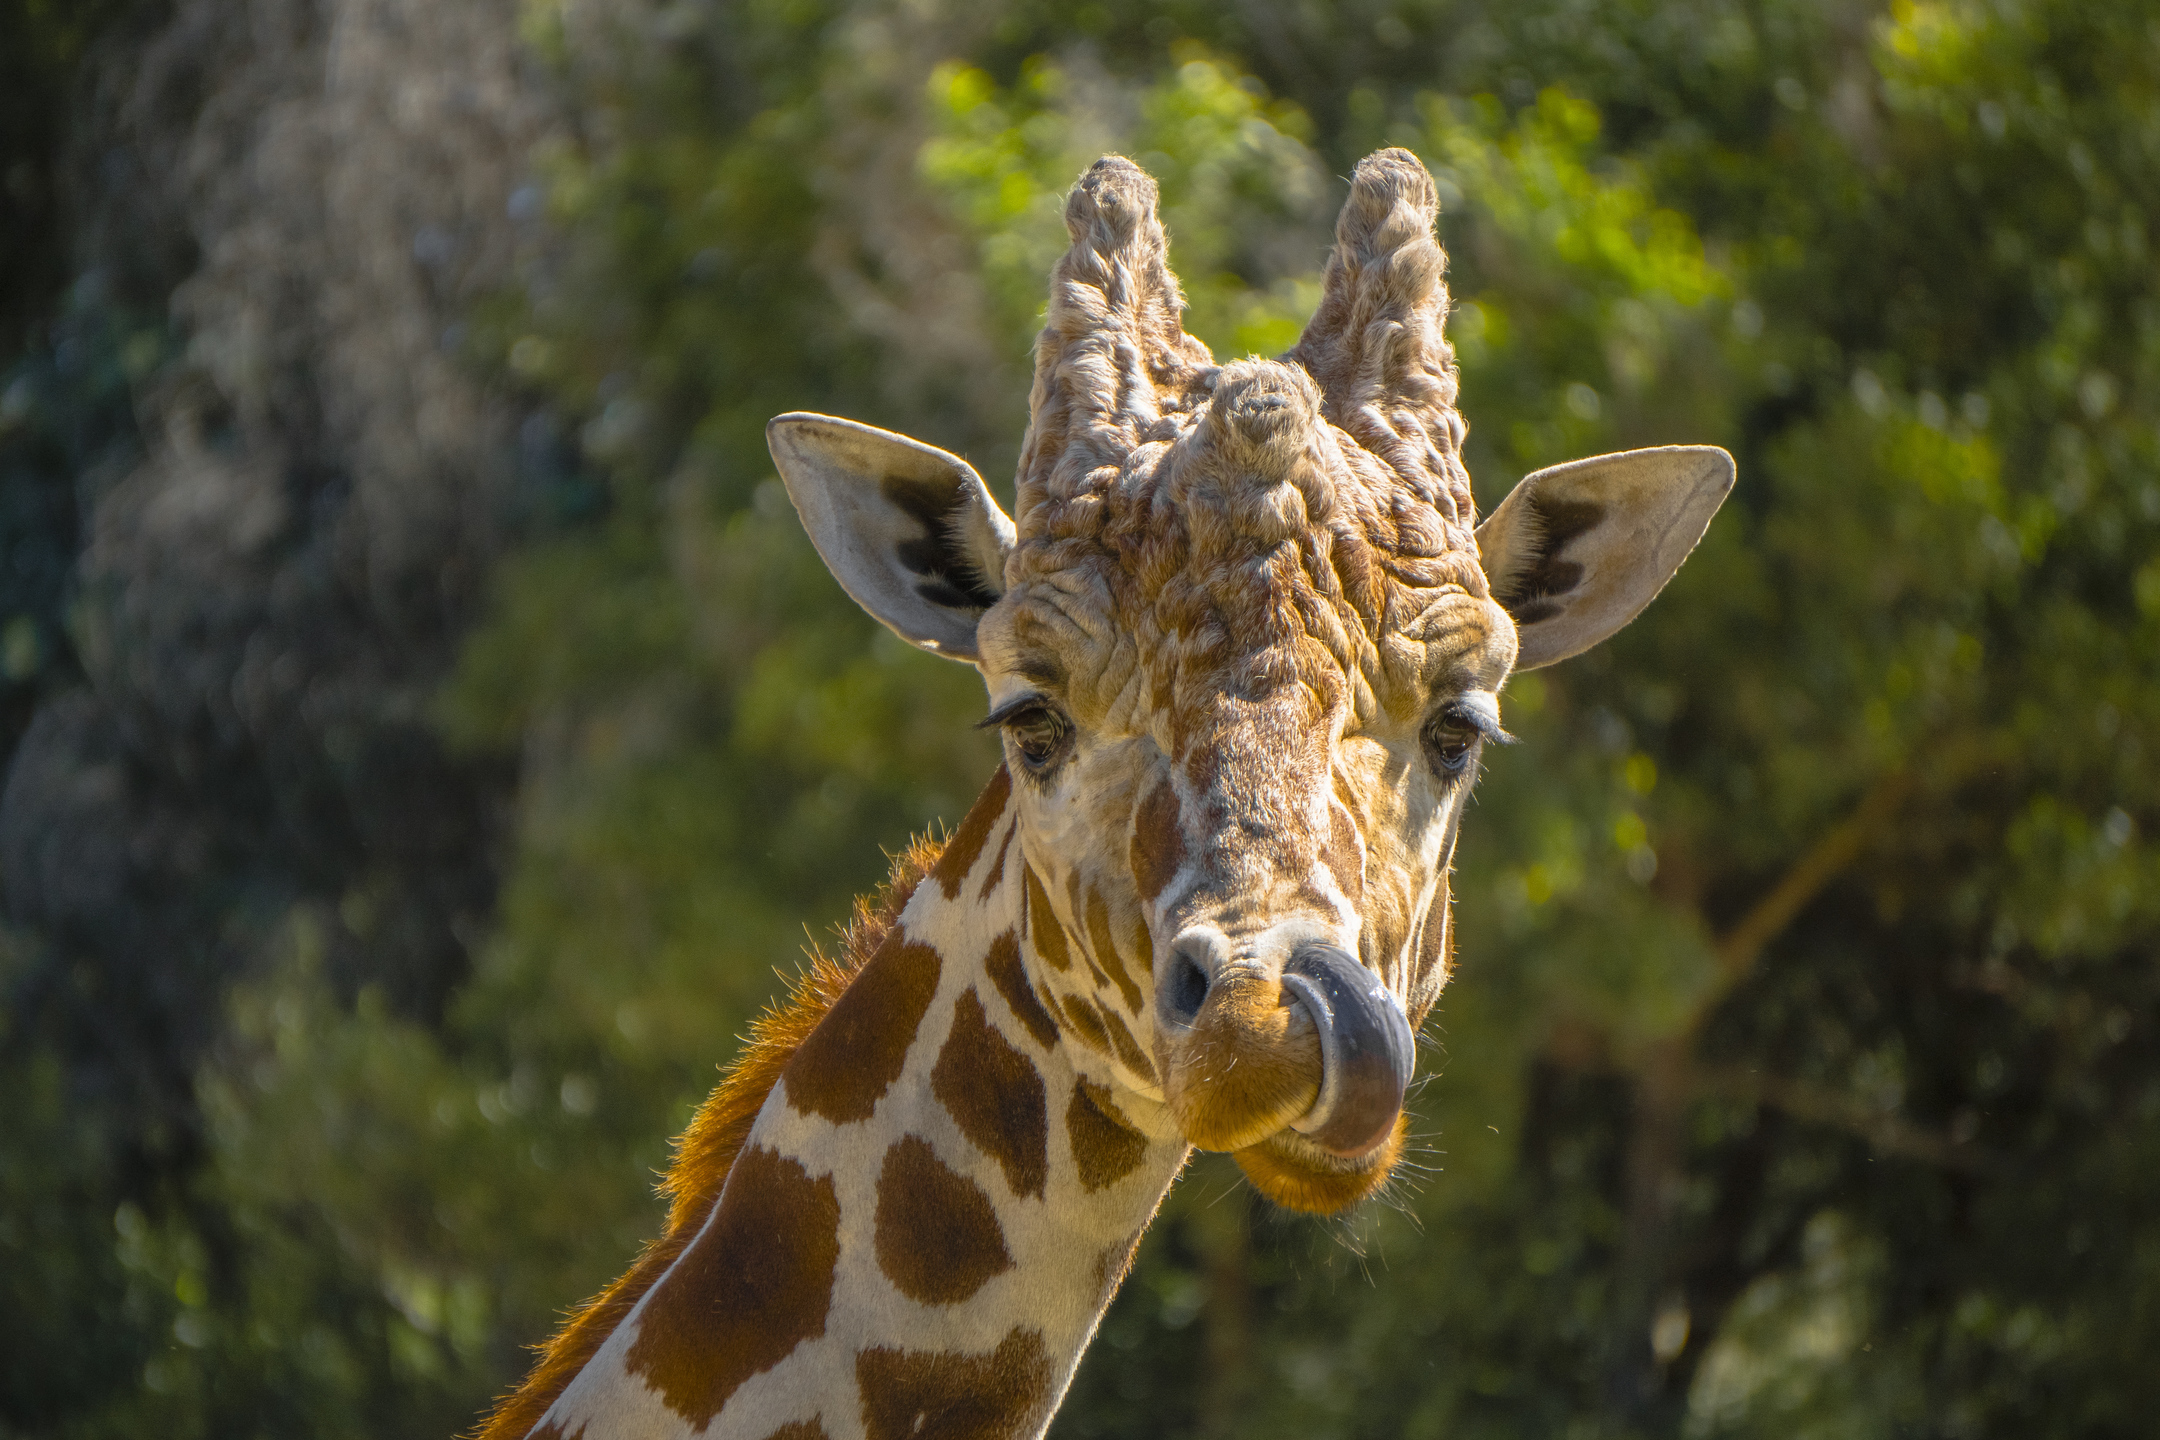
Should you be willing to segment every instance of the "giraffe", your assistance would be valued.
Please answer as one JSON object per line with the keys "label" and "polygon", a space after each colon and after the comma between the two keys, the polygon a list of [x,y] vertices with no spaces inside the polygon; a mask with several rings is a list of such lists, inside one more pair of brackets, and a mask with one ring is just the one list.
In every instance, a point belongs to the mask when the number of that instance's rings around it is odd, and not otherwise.
{"label": "giraffe", "polygon": [[1005,760],[948,842],[906,852],[880,899],[860,904],[840,960],[817,957],[792,996],[767,1015],[678,1146],[667,1229],[627,1274],[572,1319],[485,1427],[483,1440],[715,1436],[756,1440],[1039,1437],[1161,1200],[1194,1147],[1227,1151],[1264,1196],[1291,1209],[1333,1213],[1379,1190],[1401,1153],[1415,1035],[1451,971],[1449,871],[1459,821],[1484,745],[1504,740],[1498,697],[1511,670],[1549,664],[1596,644],[1646,606],[1703,534],[1735,475],[1723,450],[1677,446],[1575,462],[1527,476],[1480,526],[1464,466],[1433,181],[1408,151],[1382,150],[1356,167],[1314,319],[1286,356],[1219,364],[1184,330],[1153,181],[1126,159],[1105,156],[1069,192],[1070,249],[1054,270],[1010,519],[964,460],[908,438],[831,416],[784,414],[767,431],[775,463],[814,544],[848,594],[907,641],[979,668]]}

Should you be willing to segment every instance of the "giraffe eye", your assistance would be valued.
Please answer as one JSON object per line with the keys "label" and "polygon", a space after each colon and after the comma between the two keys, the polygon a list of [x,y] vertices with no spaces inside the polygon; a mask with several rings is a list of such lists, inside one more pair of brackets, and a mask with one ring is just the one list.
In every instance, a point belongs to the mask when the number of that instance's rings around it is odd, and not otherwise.
{"label": "giraffe eye", "polygon": [[1422,737],[1427,757],[1436,774],[1444,780],[1454,780],[1466,771],[1483,735],[1482,729],[1470,715],[1459,709],[1449,708],[1436,713],[1427,724]]}
{"label": "giraffe eye", "polygon": [[1035,773],[1044,773],[1068,750],[1072,727],[1063,715],[1049,706],[1038,703],[1001,720],[1000,724],[1023,765]]}

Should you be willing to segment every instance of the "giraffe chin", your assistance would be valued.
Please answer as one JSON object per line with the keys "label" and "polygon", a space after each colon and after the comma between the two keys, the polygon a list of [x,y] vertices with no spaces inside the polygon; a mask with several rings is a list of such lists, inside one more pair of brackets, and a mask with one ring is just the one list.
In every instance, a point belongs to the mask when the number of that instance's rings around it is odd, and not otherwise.
{"label": "giraffe chin", "polygon": [[1286,1209],[1321,1215],[1337,1213],[1371,1197],[1385,1185],[1403,1150],[1408,1126],[1407,1115],[1399,1113],[1385,1140],[1363,1156],[1346,1157],[1335,1154],[1289,1129],[1234,1152],[1232,1158],[1255,1188],[1271,1202]]}

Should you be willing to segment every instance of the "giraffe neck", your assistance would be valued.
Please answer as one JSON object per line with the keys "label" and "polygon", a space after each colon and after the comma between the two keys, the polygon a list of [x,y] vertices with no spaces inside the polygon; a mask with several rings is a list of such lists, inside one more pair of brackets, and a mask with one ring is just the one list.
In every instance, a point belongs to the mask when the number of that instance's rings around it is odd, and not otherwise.
{"label": "giraffe neck", "polygon": [[1113,1087],[1094,1056],[1073,1047],[1045,1004],[1026,913],[1027,873],[1002,770],[909,901],[890,934],[786,1064],[698,1232],[548,1409],[534,1435],[590,1440],[701,1435],[746,1440],[878,1440],[914,1435],[1025,1438],[1042,1434],[1186,1149],[1161,1105]]}

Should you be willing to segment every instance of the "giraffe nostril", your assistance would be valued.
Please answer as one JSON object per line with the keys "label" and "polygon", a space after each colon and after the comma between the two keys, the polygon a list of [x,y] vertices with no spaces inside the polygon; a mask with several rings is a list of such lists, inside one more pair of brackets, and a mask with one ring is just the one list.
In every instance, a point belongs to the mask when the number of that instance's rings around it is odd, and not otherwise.
{"label": "giraffe nostril", "polygon": [[1178,1025],[1191,1025],[1206,998],[1210,984],[1208,969],[1202,957],[1206,948],[1205,941],[1183,941],[1173,950],[1171,970],[1164,993],[1164,1009],[1168,1018]]}

